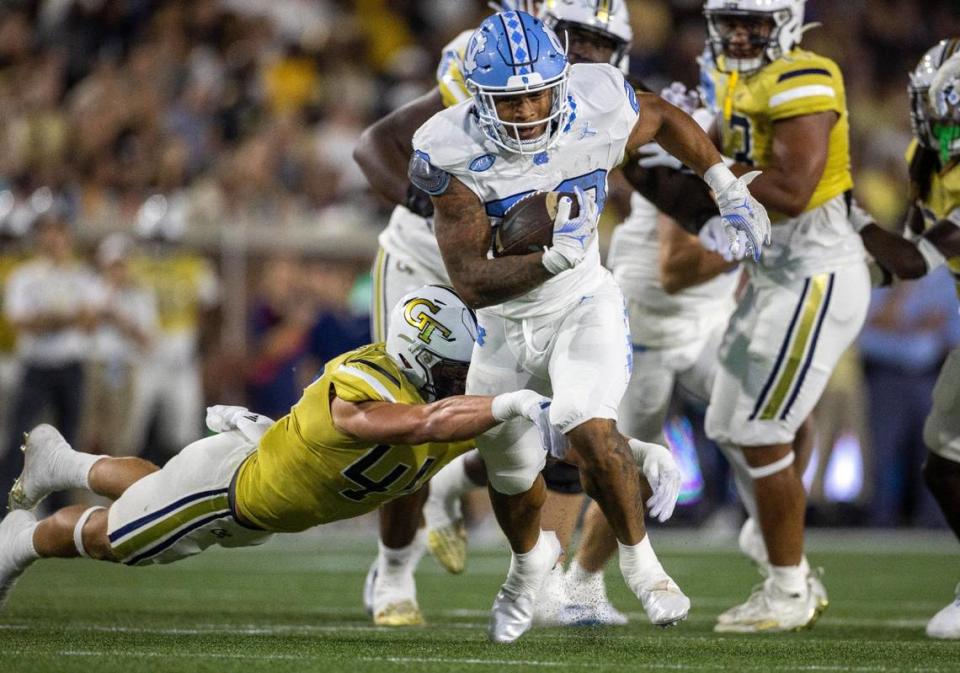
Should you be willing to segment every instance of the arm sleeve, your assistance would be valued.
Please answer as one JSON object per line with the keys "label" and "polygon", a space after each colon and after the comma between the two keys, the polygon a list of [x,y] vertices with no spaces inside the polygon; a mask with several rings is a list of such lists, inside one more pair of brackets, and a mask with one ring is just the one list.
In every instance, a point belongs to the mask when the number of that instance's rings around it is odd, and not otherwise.
{"label": "arm sleeve", "polygon": [[22,272],[20,273],[14,272],[7,283],[4,293],[4,314],[7,319],[14,321],[25,319],[30,317],[33,313],[30,309],[33,304],[28,294],[28,283]]}

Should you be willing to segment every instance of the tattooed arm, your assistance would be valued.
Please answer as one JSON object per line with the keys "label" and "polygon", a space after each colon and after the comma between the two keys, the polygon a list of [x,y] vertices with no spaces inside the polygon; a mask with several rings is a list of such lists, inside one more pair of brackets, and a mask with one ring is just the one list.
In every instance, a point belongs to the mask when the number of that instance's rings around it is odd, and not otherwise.
{"label": "tattooed arm", "polygon": [[470,307],[477,308],[498,304],[525,293],[549,279],[551,275],[542,264],[543,252],[488,259],[492,233],[488,217],[478,197],[456,178],[451,176],[449,185],[442,195],[432,197],[435,210],[435,232],[446,268],[457,292]]}

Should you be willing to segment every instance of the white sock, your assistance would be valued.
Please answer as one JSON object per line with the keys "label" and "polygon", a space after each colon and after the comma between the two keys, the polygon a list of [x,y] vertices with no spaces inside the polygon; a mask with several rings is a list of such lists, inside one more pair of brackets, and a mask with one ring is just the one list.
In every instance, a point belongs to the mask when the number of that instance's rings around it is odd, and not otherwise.
{"label": "white sock", "polygon": [[381,578],[385,578],[388,582],[412,575],[425,551],[425,531],[420,528],[411,543],[404,547],[396,549],[385,546],[382,541],[379,542],[378,561],[378,573]]}
{"label": "white sock", "polygon": [[[506,580],[503,585],[503,590],[510,595],[517,596],[525,593],[536,594],[543,579],[543,560],[549,551],[550,536],[541,530],[537,543],[528,553],[512,553],[510,566]],[[552,539],[556,539],[555,534]]]}
{"label": "white sock", "polygon": [[802,565],[792,566],[770,566],[771,573],[771,577],[775,585],[785,592],[794,595],[798,594],[802,595],[807,593],[807,574]]}
{"label": "white sock", "polygon": [[79,488],[88,490],[92,490],[89,481],[89,474],[91,469],[96,462],[109,456],[76,451],[72,451],[70,455],[70,462],[67,469],[64,473],[67,481],[66,486],[69,488]]}
{"label": "white sock", "polygon": [[423,511],[426,522],[428,528],[436,528],[449,525],[456,516],[456,512],[451,512],[451,501],[459,501],[460,498],[478,487],[468,476],[465,467],[465,462],[468,456],[475,455],[472,451],[456,458],[436,474],[430,481],[431,496],[425,506]]}
{"label": "white sock", "polygon": [[645,535],[641,542],[631,546],[618,542],[619,548],[619,564],[624,578],[627,584],[635,593],[653,578],[659,578],[666,574],[651,545],[649,535]]}
{"label": "white sock", "polygon": [[38,524],[34,523],[23,530],[14,537],[12,547],[13,556],[18,567],[23,568],[29,565],[40,557],[35,548],[33,541],[34,532]]}

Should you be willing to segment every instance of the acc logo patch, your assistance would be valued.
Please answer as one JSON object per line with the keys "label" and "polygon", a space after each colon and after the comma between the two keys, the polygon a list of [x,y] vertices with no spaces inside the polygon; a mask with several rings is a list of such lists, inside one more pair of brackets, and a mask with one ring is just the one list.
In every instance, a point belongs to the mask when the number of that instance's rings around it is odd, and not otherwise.
{"label": "acc logo patch", "polygon": [[430,313],[436,314],[441,310],[437,305],[425,298],[416,298],[407,302],[404,308],[404,317],[408,324],[419,330],[418,338],[429,345],[435,332],[438,332],[443,339],[449,340],[452,331],[436,319]]}
{"label": "acc logo patch", "polygon": [[496,159],[496,156],[492,154],[486,154],[474,159],[469,165],[469,170],[476,172],[483,172],[489,170],[493,165]]}

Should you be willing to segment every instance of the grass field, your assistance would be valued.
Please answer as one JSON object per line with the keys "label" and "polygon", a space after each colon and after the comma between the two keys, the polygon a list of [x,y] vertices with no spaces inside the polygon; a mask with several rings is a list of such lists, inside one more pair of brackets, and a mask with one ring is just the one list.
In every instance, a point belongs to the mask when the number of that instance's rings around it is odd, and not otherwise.
{"label": "grass field", "polygon": [[0,672],[22,673],[208,671],[272,672],[307,671],[395,672],[400,671],[618,671],[881,672],[904,671],[935,673],[960,671],[960,644],[928,641],[922,633],[926,620],[947,603],[960,576],[960,552],[946,535],[871,537],[860,534],[815,536],[810,543],[812,561],[825,567],[832,605],[813,631],[775,636],[715,636],[711,631],[715,614],[745,598],[757,575],[731,547],[707,547],[697,542],[697,532],[655,536],[664,564],[693,600],[691,619],[674,629],[660,630],[650,626],[616,573],[608,576],[613,602],[630,613],[630,626],[605,629],[535,629],[511,646],[492,646],[485,637],[487,611],[509,561],[504,547],[473,551],[466,575],[446,576],[431,558],[425,558],[419,574],[420,602],[430,625],[419,629],[373,628],[360,607],[361,585],[375,542],[321,534],[277,540],[260,549],[232,551],[214,550],[194,559],[162,568],[132,569],[85,561],[47,561],[34,566],[19,583],[0,619]]}

